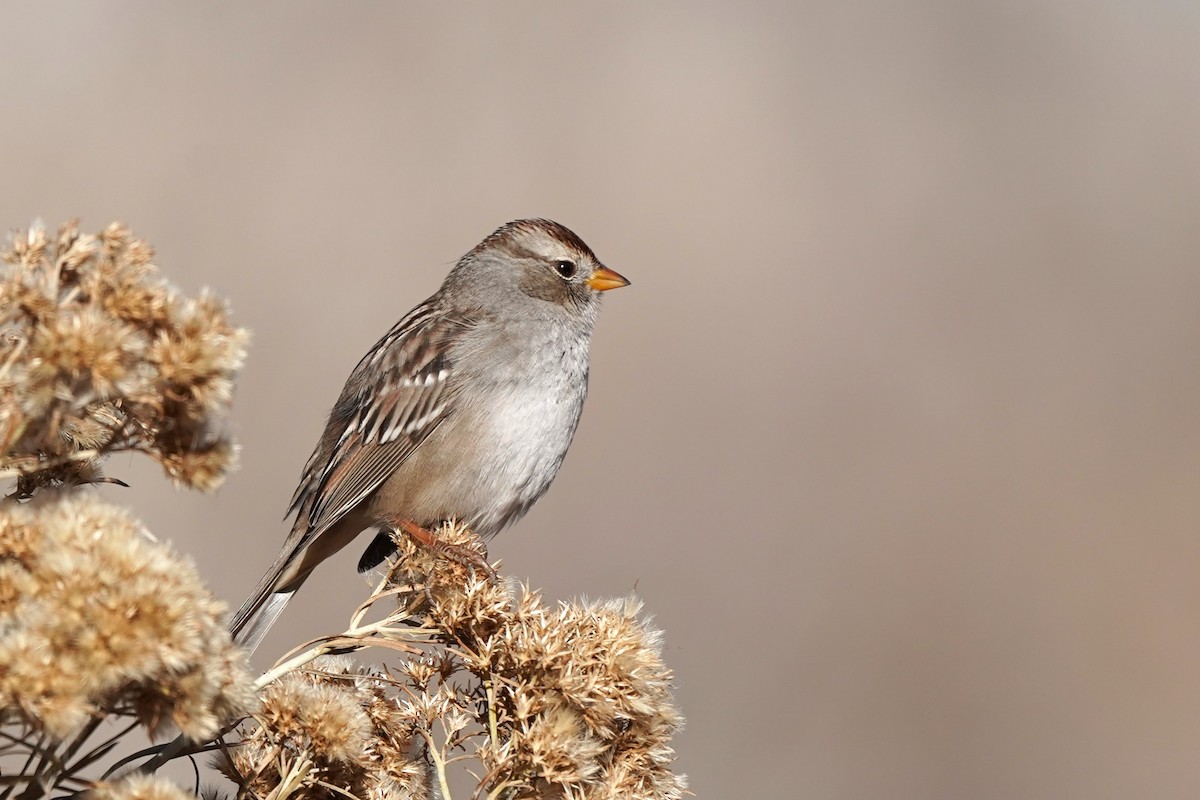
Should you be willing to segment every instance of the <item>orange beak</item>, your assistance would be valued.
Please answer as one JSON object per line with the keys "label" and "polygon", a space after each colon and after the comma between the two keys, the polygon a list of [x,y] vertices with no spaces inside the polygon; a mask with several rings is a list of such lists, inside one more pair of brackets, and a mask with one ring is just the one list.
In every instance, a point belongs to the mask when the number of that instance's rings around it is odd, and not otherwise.
{"label": "orange beak", "polygon": [[589,287],[596,291],[605,291],[630,285],[628,280],[616,272],[606,267],[600,266],[591,275],[586,282]]}

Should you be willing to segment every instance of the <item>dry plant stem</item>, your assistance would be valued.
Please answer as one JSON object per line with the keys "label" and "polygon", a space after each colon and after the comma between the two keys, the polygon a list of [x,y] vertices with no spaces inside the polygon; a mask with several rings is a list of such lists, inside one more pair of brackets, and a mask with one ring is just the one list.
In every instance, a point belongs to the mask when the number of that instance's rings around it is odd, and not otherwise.
{"label": "dry plant stem", "polygon": [[[503,793],[520,785],[519,784],[506,781],[501,783],[488,792],[487,796],[488,800],[495,800],[500,797]],[[478,800],[485,785],[484,781],[480,783],[473,795],[472,800]]]}
{"label": "dry plant stem", "polygon": [[[362,626],[361,621],[374,604],[385,598],[404,593],[408,587],[387,588],[388,578],[384,577],[377,585],[371,597],[356,608],[347,630],[338,635],[316,639],[293,650],[255,681],[254,686],[256,693],[286,674],[324,655],[328,655],[343,647],[350,646],[367,646],[367,641],[372,634],[383,631],[390,631],[389,623],[400,617],[400,613],[394,613],[375,623]],[[406,652],[420,654],[418,650],[405,648]]]}
{"label": "dry plant stem", "polygon": [[[13,743],[15,749],[19,748],[28,749],[28,755],[22,767],[15,777],[5,779],[10,785],[0,795],[0,800],[10,797],[18,784],[27,780],[26,774],[44,746],[45,736],[39,736],[36,742],[30,743],[25,738],[18,738],[0,729],[0,735]],[[30,732],[26,728],[26,735]]]}
{"label": "dry plant stem", "polygon": [[446,772],[446,766],[444,755],[437,746],[431,734],[427,731],[422,731],[422,736],[426,739],[427,751],[433,760],[437,774],[442,797],[446,800],[451,800],[451,795],[448,783],[448,778]]}
{"label": "dry plant stem", "polygon": [[[59,753],[52,747],[47,745],[47,737],[42,737],[37,750],[39,758],[38,766],[28,780],[26,788],[18,797],[26,800],[43,796],[51,790],[60,776],[70,773],[65,762],[68,756]],[[94,724],[89,728],[94,731]],[[98,720],[93,722],[98,725]]]}
{"label": "dry plant stem", "polygon": [[15,345],[12,353],[5,361],[2,367],[0,367],[0,379],[6,377],[8,373],[19,357],[23,355],[27,346],[27,340],[21,339]]}
{"label": "dry plant stem", "polygon": [[78,750],[103,722],[106,716],[96,713],[88,723],[62,752],[61,757],[62,761],[66,762],[70,760]]}
{"label": "dry plant stem", "polygon": [[303,780],[312,768],[312,761],[298,757],[290,761],[290,767],[282,777],[275,793],[267,798],[267,800],[284,800],[301,786]]}
{"label": "dry plant stem", "polygon": [[[152,758],[138,768],[137,772],[145,774],[152,774],[168,762],[180,757],[185,757],[217,748],[209,743],[193,741],[181,734],[167,744],[146,749],[127,757],[110,769],[106,776],[124,765],[145,755],[154,754]],[[217,736],[222,737],[236,726],[236,722],[227,725]]]}
{"label": "dry plant stem", "polygon": [[[167,744],[148,747],[128,755],[111,765],[101,776],[100,780],[107,780],[127,765],[143,757],[160,755],[165,749],[178,743],[183,737],[178,737]],[[162,764],[156,764],[153,770],[148,766],[153,762],[148,762],[137,769],[138,772],[149,773]],[[193,752],[201,752],[205,747],[199,747],[195,750],[176,755],[189,755]],[[228,727],[221,735],[228,732]]]}
{"label": "dry plant stem", "polygon": [[347,798],[347,800],[362,800],[344,789],[333,785],[325,781],[318,780],[314,784],[329,791]]}
{"label": "dry plant stem", "polygon": [[[263,763],[258,766],[253,774],[245,775],[238,772],[238,779],[239,789],[236,796],[238,800],[242,800],[249,796],[250,788],[253,779],[257,777],[262,771],[266,764],[278,758],[282,752],[282,745],[278,745],[264,757]],[[229,764],[233,763],[231,758]]]}
{"label": "dry plant stem", "polygon": [[[40,763],[38,768],[28,783],[24,792],[18,795],[19,800],[31,800],[44,796],[50,792],[54,785],[53,778],[64,771],[64,765],[54,751],[47,751],[46,756]],[[58,768],[52,773],[46,767],[51,764]]]}
{"label": "dry plant stem", "polygon": [[77,774],[106,755],[129,733],[139,724],[135,718],[125,726],[68,767],[68,774]]}
{"label": "dry plant stem", "polygon": [[484,685],[487,699],[488,731],[490,737],[490,741],[494,743],[499,741],[498,736],[498,723],[496,709],[495,675],[490,672],[484,680]]}
{"label": "dry plant stem", "polygon": [[355,650],[370,647],[379,647],[395,650],[412,655],[424,654],[421,650],[382,636],[373,636],[374,633],[384,631],[395,633],[396,629],[387,625],[389,620],[382,621],[338,635],[315,640],[300,647],[307,648],[277,664],[255,681],[254,685],[255,691],[260,691],[283,676],[322,656],[334,654],[350,649]]}

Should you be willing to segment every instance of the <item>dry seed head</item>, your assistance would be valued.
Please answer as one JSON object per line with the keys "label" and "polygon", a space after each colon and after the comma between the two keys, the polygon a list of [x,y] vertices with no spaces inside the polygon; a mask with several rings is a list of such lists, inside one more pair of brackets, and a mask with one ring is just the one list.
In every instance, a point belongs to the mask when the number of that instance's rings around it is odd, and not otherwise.
{"label": "dry seed head", "polygon": [[[671,694],[671,674],[661,657],[661,634],[641,618],[641,603],[633,598],[595,603],[575,602],[547,606],[538,593],[523,589],[515,593],[471,573],[462,564],[400,539],[401,557],[391,576],[393,587],[413,587],[399,598],[401,611],[415,608],[423,631],[430,631],[446,648],[407,662],[398,672],[408,682],[397,698],[403,723],[416,732],[439,739],[445,748],[464,748],[481,761],[488,787],[520,787],[513,797],[678,798],[686,790],[686,779],[670,771],[675,755],[669,743],[683,723]],[[439,529],[438,538],[459,547],[481,547],[476,537],[458,525]]]}
{"label": "dry seed head", "polygon": [[203,489],[214,489],[234,463],[235,447],[219,430],[231,402],[234,378],[243,361],[247,333],[231,325],[223,303],[207,291],[195,298],[184,297],[157,276],[150,247],[115,222],[96,236],[81,235],[74,221],[62,227],[52,240],[40,224],[13,234],[2,259],[10,266],[0,277],[0,470],[22,479],[18,491],[25,497],[42,487],[85,483],[99,476],[94,456],[126,449],[141,450],[162,463],[169,475],[180,484]]}
{"label": "dry seed head", "polygon": [[[389,576],[390,585],[420,585],[424,587],[422,594],[429,603],[426,613],[426,624],[439,630],[453,633],[457,640],[476,641],[488,638],[503,625],[511,603],[511,593],[505,585],[493,582],[489,576],[412,541],[409,536],[396,536],[399,555]],[[481,539],[459,522],[450,521],[437,530],[437,539],[448,546],[470,550],[486,557],[486,549]]]}
{"label": "dry seed head", "polygon": [[115,781],[102,783],[88,791],[84,796],[89,800],[196,800],[193,796],[162,776],[134,773]]}
{"label": "dry seed head", "polygon": [[20,588],[4,601],[5,614],[0,623],[0,705],[57,740],[69,736],[93,713],[129,704],[151,728],[168,719],[191,738],[210,737],[222,722],[245,713],[254,703],[243,655],[234,650],[223,623],[224,607],[204,588],[191,564],[151,538],[125,511],[105,503],[88,489],[43,492],[27,504],[0,502],[0,562]]}
{"label": "dry seed head", "polygon": [[513,733],[511,746],[513,754],[528,760],[530,769],[539,779],[558,784],[573,784],[586,783],[595,777],[600,770],[599,758],[607,751],[607,745],[590,733],[582,717],[577,710],[563,702],[551,700],[539,713],[520,719]]}
{"label": "dry seed head", "polygon": [[[488,664],[474,664],[474,671],[502,675],[507,692],[501,693],[502,717],[511,733],[502,747],[485,748],[480,754],[489,769],[525,777],[539,795],[605,796],[674,797],[686,784],[669,770],[675,756],[668,743],[682,722],[670,692],[671,674],[661,659],[661,635],[638,617],[641,605],[634,599],[592,603],[564,603],[548,609],[537,593],[526,591],[519,597],[506,626],[476,655],[488,657]],[[639,795],[630,781],[643,781],[655,788]],[[622,788],[609,796],[599,789],[610,784]],[[628,776],[613,773],[615,765],[626,765]],[[640,764],[645,775],[627,770],[628,764]]]}
{"label": "dry seed head", "polygon": [[297,764],[303,767],[295,795],[305,798],[329,797],[329,790],[320,783],[333,785],[355,797],[385,800],[423,800],[429,797],[429,767],[393,698],[382,688],[392,683],[384,675],[357,668],[347,658],[321,657],[302,670],[290,673],[263,691],[263,703],[240,746],[230,751],[232,761],[218,764],[227,774],[247,776],[251,795],[264,798],[276,793],[284,775],[297,772]]}
{"label": "dry seed head", "polygon": [[306,674],[294,673],[280,679],[265,690],[259,719],[280,738],[290,740],[296,747],[310,749],[324,761],[360,763],[365,758],[370,722],[351,685],[312,680]]}

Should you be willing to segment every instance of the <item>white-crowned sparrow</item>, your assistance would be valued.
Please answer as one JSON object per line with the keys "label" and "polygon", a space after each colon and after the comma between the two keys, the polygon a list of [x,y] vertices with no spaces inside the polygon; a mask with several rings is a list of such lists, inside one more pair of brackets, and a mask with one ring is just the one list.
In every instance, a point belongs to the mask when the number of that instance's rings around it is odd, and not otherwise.
{"label": "white-crowned sparrow", "polygon": [[[353,370],[331,412],[323,434],[305,467],[289,511],[296,519],[279,556],[230,623],[238,642],[253,650],[313,568],[367,528],[402,529],[431,542],[428,531],[448,519],[458,519],[486,538],[520,518],[545,492],[558,471],[578,423],[587,388],[590,338],[603,291],[628,285],[627,279],[603,266],[579,236],[554,221],[535,219],[513,221],[499,228],[458,261],[437,293],[413,309],[377,342]],[[364,555],[359,568],[370,568],[387,557],[391,541],[382,533]]]}

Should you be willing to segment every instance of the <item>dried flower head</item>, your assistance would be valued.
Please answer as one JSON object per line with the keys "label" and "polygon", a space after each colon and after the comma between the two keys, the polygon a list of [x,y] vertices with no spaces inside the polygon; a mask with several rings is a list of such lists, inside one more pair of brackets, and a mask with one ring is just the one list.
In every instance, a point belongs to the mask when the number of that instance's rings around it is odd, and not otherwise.
{"label": "dried flower head", "polygon": [[87,793],[88,800],[195,800],[194,796],[170,781],[156,775],[134,773],[117,781],[100,783]]}
{"label": "dried flower head", "polygon": [[463,653],[470,671],[490,675],[497,685],[494,714],[509,735],[482,749],[481,758],[490,770],[513,782],[521,781],[539,797],[674,798],[681,797],[686,783],[669,769],[675,757],[669,741],[683,723],[671,693],[671,673],[661,658],[661,634],[639,618],[642,604],[634,598],[593,603],[570,602],[547,608],[537,593],[525,590],[515,603],[507,624],[490,640]]}
{"label": "dried flower head", "polygon": [[41,492],[32,502],[0,501],[0,571],[4,586],[0,600],[0,723],[19,722],[53,740],[64,740],[104,713],[130,713],[152,729],[169,720],[188,736],[199,740],[214,735],[223,722],[243,716],[253,705],[252,686],[242,654],[233,647],[222,618],[226,608],[203,587],[191,563],[154,539],[123,510],[108,504],[87,488]]}
{"label": "dried flower head", "polygon": [[385,688],[392,682],[386,675],[358,668],[347,658],[323,657],[269,685],[262,693],[262,703],[254,724],[240,743],[218,766],[254,796],[267,797],[285,793],[300,798],[326,798],[333,794],[384,800],[422,800],[429,797],[429,771],[416,742],[398,721],[399,711]]}
{"label": "dried flower head", "polygon": [[[673,800],[685,794],[686,780],[670,770],[675,757],[669,742],[683,722],[671,695],[671,674],[661,658],[661,635],[643,620],[637,599],[545,605],[539,594],[523,588],[514,594],[458,561],[415,545],[406,538],[397,540],[401,554],[374,601],[396,598],[398,609],[379,622],[363,623],[365,611],[357,612],[349,630],[284,663],[265,680],[284,675],[265,695],[264,707],[233,756],[237,771],[257,777],[249,783],[253,797],[268,798],[283,792],[317,793],[323,784],[313,775],[340,775],[339,789],[358,796],[396,796],[333,765],[348,752],[389,755],[386,769],[397,770],[409,796],[435,778],[439,795],[450,798],[453,767],[472,761],[479,795],[521,798],[621,798]],[[337,742],[322,740],[312,719],[330,714],[331,702],[311,690],[336,674],[340,690],[367,710],[373,725],[364,751],[356,735]],[[381,645],[406,654],[396,669],[386,673],[322,666],[323,673],[294,672],[315,654],[356,645]],[[442,543],[482,552],[482,542],[462,526],[450,525],[437,532]],[[343,731],[358,731],[357,726],[341,723]]]}
{"label": "dried flower head", "polygon": [[8,267],[0,278],[0,474],[18,478],[18,494],[26,498],[43,486],[73,485],[100,480],[99,457],[120,450],[141,450],[160,462],[171,477],[185,486],[213,490],[234,463],[235,447],[218,429],[231,401],[234,376],[244,360],[245,331],[230,325],[223,303],[209,293],[187,299],[157,276],[152,249],[117,222],[95,235],[80,234],[76,222],[68,222],[52,238],[40,223],[13,234],[1,257]]}

